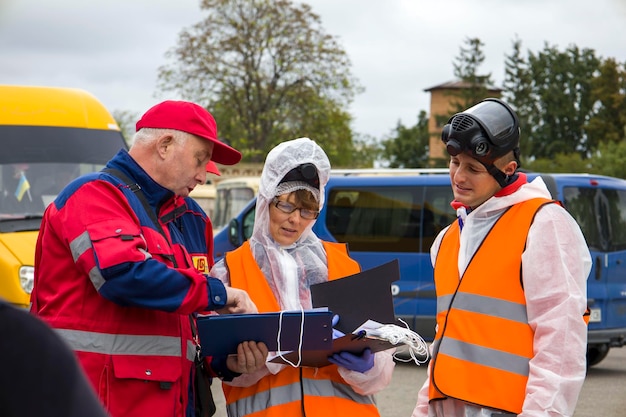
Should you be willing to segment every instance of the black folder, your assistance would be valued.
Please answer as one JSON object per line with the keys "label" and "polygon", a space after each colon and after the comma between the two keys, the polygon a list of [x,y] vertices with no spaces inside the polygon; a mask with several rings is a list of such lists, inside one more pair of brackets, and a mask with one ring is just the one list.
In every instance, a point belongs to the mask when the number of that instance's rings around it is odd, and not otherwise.
{"label": "black folder", "polygon": [[347,277],[313,285],[310,287],[313,307],[326,307],[335,314],[339,315],[339,321],[335,328],[347,334],[352,332],[368,320],[373,320],[382,324],[392,324],[396,323],[391,284],[400,279],[398,259],[389,262]]}
{"label": "black folder", "polygon": [[204,356],[217,356],[237,353],[237,347],[241,342],[248,341],[264,342],[270,351],[278,351],[278,335],[280,331],[280,351],[298,351],[301,333],[302,335],[302,350],[332,350],[332,312],[326,311],[309,310],[303,312],[297,311],[281,312],[272,313],[215,315],[201,316],[197,318],[198,333],[202,349],[200,353]]}

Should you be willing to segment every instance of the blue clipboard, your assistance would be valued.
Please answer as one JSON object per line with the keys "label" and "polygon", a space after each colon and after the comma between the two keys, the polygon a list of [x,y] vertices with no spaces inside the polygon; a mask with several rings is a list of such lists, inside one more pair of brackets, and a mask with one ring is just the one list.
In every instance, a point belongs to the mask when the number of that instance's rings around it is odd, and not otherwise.
{"label": "blue clipboard", "polygon": [[325,350],[332,349],[332,311],[290,311],[282,313],[282,318],[280,312],[249,314],[234,314],[199,316],[197,320],[198,334],[202,349],[201,356],[217,356],[233,354],[237,354],[237,347],[241,342],[248,341],[264,342],[270,351],[278,351],[278,335],[280,329],[280,350],[285,351],[294,351],[298,349],[302,332],[302,350]]}

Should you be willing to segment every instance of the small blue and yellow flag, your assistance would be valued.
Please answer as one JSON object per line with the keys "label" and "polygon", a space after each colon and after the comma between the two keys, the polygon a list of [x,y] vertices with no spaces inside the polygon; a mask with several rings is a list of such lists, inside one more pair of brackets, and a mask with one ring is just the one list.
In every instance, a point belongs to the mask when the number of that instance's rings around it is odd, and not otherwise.
{"label": "small blue and yellow flag", "polygon": [[29,191],[30,187],[29,181],[27,179],[24,173],[22,171],[20,178],[20,179],[14,194],[18,201],[21,201],[26,193]]}

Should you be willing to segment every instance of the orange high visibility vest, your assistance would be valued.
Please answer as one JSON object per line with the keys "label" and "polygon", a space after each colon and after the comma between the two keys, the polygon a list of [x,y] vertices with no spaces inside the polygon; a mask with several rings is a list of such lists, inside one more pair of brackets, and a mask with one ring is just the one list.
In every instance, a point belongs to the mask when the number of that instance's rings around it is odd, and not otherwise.
{"label": "orange high visibility vest", "polygon": [[525,298],[521,278],[521,257],[525,247],[528,232],[536,213],[540,207],[554,201],[546,199],[537,198],[511,206],[496,222],[485,238],[469,264],[463,276],[459,279],[458,260],[460,233],[457,221],[452,224],[443,239],[435,263],[434,273],[437,295],[437,320],[438,328],[434,343],[434,355],[431,364],[430,399],[454,398],[482,406],[498,409],[517,414],[522,410],[529,370],[529,362],[533,354],[533,332],[528,323]]}
{"label": "orange high visibility vest", "polygon": [[[230,417],[252,416],[257,417],[277,417],[305,415],[309,417],[348,416],[379,416],[373,396],[364,396],[356,393],[341,377],[335,365],[331,365],[321,368],[299,368],[287,367],[275,375],[268,375],[250,387],[236,387],[222,384]],[[254,259],[248,241],[239,248],[226,254],[225,262],[230,274],[231,286],[246,290],[261,313],[279,311],[280,307],[262,272]],[[326,252],[329,275],[329,281],[350,275],[360,271],[359,264],[348,256],[346,245],[322,241]]]}

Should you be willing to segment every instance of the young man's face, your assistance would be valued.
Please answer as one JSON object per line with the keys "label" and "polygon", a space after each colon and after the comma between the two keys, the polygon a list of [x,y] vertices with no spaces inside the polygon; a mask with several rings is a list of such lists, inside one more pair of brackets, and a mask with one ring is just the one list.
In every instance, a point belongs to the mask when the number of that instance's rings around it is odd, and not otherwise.
{"label": "young man's face", "polygon": [[464,153],[460,153],[459,155],[450,157],[450,174],[452,189],[456,200],[461,203],[472,208],[476,208],[495,194],[501,187],[495,179],[487,170],[484,165],[472,157]]}

